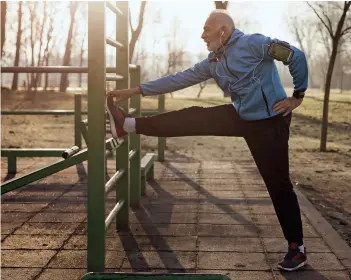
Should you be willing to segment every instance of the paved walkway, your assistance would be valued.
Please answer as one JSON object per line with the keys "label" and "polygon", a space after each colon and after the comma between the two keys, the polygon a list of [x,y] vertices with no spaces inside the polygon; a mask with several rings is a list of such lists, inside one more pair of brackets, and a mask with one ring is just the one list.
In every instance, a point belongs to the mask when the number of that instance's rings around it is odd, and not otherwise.
{"label": "paved walkway", "polygon": [[[351,265],[351,250],[298,190],[298,194],[303,214],[305,241],[308,251],[309,265],[300,272],[290,273],[280,273],[276,268],[276,264],[286,252],[286,244],[266,190],[254,164],[251,160],[194,161],[189,158],[175,158],[167,157],[167,162],[161,163],[157,162],[155,168],[155,180],[147,186],[147,195],[143,198],[142,207],[133,210],[130,219],[130,232],[115,233],[113,224],[107,233],[106,244],[106,271],[198,272],[227,274],[232,280],[243,279],[258,280],[279,279],[350,279]],[[56,174],[16,191],[7,194],[2,197],[2,279],[33,280],[79,279],[86,271],[86,208],[87,196],[86,175],[84,165],[79,165]],[[35,167],[33,161],[19,160],[19,169],[23,173],[28,172],[27,165],[32,163],[31,170]],[[110,195],[107,205],[110,210],[114,200]],[[34,161],[38,167],[44,165],[43,160]],[[2,159],[2,171],[6,170],[6,161]]]}

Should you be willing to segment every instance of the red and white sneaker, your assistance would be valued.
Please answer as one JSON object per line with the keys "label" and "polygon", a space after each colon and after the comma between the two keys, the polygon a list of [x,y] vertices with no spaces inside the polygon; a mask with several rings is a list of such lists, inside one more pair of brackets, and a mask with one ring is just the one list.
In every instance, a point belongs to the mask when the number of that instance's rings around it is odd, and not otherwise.
{"label": "red and white sneaker", "polygon": [[123,127],[124,123],[126,117],[130,117],[127,113],[117,106],[114,105],[113,96],[108,96],[106,97],[105,106],[109,117],[110,123],[111,131],[113,138],[117,140],[117,142],[119,141],[119,137],[122,137],[128,134],[128,133],[124,131]]}

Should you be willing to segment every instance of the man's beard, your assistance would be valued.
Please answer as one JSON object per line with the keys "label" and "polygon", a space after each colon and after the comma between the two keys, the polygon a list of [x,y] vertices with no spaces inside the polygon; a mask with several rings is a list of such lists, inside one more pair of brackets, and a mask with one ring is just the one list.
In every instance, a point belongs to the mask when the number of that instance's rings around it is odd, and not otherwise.
{"label": "man's beard", "polygon": [[210,43],[207,47],[208,50],[211,51],[215,51],[217,49],[215,44],[214,43]]}

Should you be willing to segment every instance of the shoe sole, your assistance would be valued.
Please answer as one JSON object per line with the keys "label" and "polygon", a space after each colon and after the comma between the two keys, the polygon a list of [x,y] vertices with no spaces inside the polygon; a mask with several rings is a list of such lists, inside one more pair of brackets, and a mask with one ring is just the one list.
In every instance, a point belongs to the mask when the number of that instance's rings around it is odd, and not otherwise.
{"label": "shoe sole", "polygon": [[111,131],[113,137],[117,142],[118,143],[120,142],[117,133],[115,126],[115,123],[114,118],[109,108],[108,103],[108,98],[107,96],[105,103],[106,101],[105,106],[109,116],[110,121],[110,125]]}
{"label": "shoe sole", "polygon": [[277,267],[282,270],[287,271],[293,271],[297,270],[302,267],[306,265],[307,264],[307,260],[304,262],[303,262],[297,266],[293,268],[288,268],[282,267],[282,266],[278,264]]}

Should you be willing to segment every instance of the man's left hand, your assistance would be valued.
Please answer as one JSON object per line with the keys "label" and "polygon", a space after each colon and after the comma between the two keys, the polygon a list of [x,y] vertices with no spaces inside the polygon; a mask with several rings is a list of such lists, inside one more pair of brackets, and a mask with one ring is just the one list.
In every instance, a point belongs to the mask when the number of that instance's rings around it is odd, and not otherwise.
{"label": "man's left hand", "polygon": [[274,105],[273,110],[278,114],[285,112],[283,116],[287,116],[289,114],[301,104],[304,98],[298,99],[294,97],[290,97],[286,99],[278,102]]}

